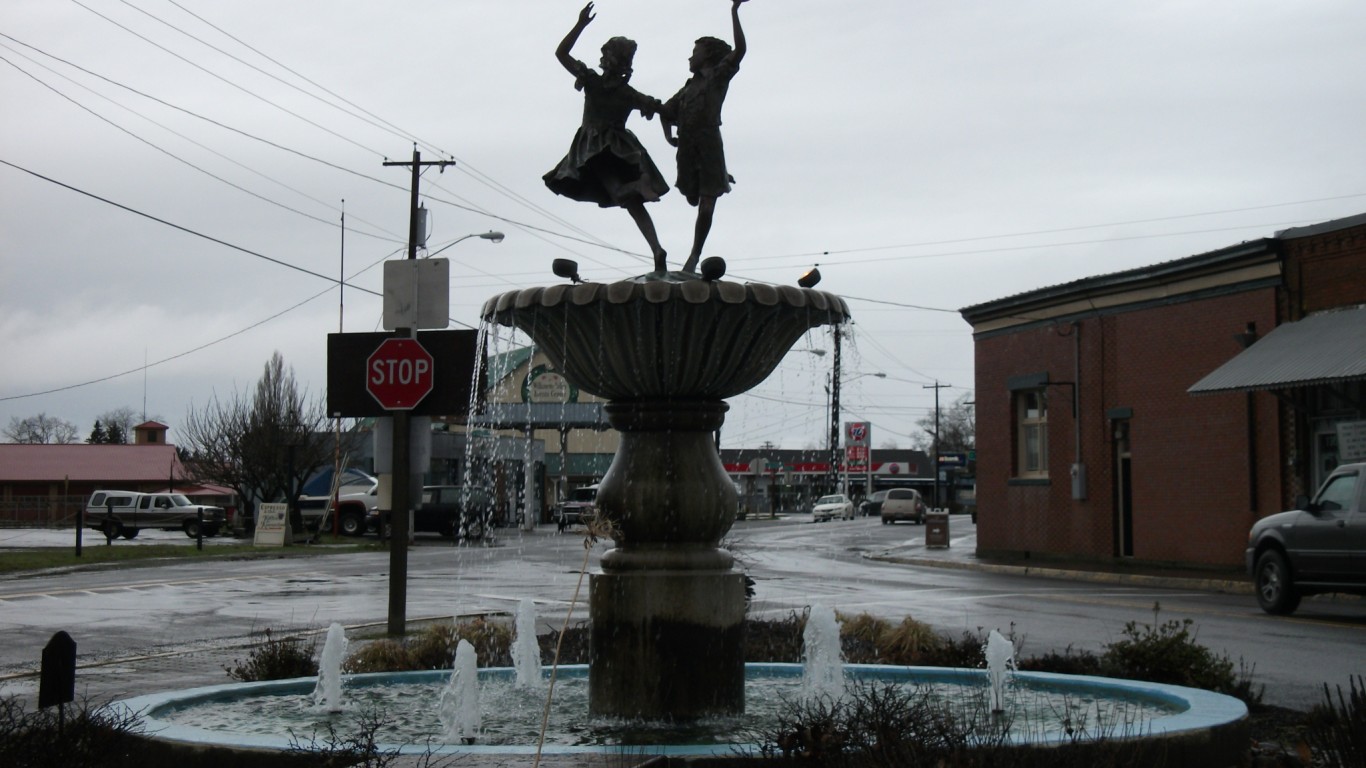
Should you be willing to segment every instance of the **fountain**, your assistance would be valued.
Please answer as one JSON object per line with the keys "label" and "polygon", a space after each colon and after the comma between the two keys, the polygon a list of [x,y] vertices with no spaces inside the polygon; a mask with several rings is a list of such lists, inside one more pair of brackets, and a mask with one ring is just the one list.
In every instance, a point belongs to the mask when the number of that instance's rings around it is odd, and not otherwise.
{"label": "fountain", "polygon": [[443,740],[447,743],[473,744],[477,740],[481,725],[481,716],[479,677],[476,651],[469,641],[461,639],[457,646],[453,669],[437,703],[439,718],[443,728]]}
{"label": "fountain", "polygon": [[985,655],[990,686],[990,705],[992,713],[1002,713],[1005,708],[1005,689],[1008,671],[1014,669],[1015,663],[1013,643],[1002,635],[994,628],[989,634],[985,650]]}
{"label": "fountain", "polygon": [[838,620],[832,608],[813,604],[809,612],[803,632],[803,697],[809,700],[825,699],[833,702],[841,698],[844,692],[844,671]]}
{"label": "fountain", "polygon": [[341,675],[341,667],[346,655],[348,644],[344,629],[340,623],[333,622],[328,630],[319,662],[319,672],[313,696],[315,706],[330,712],[341,712],[343,694]]}
{"label": "fountain", "polygon": [[724,401],[754,387],[770,375],[793,344],[811,328],[844,322],[850,314],[843,299],[815,289],[706,280],[689,273],[657,273],[609,284],[561,285],[507,292],[488,300],[481,313],[484,320],[517,328],[529,335],[565,378],[581,390],[606,398],[608,420],[621,434],[621,445],[599,486],[597,503],[616,546],[601,557],[601,572],[590,577],[590,713],[625,717],[686,719],[744,711],[744,662],[742,655],[745,586],[743,576],[732,569],[732,555],[717,546],[734,521],[737,497],[712,440],[728,408]]}
{"label": "fountain", "polygon": [[535,629],[535,611],[533,602],[525,598],[519,601],[514,627],[514,640],[511,647],[511,654],[516,675],[516,683],[519,688],[539,690],[543,684],[540,650]]}

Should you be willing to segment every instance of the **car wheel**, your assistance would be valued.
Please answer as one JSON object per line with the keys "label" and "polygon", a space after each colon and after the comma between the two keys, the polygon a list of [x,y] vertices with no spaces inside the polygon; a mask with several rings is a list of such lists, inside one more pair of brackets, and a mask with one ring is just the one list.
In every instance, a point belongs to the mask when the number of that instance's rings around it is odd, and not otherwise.
{"label": "car wheel", "polygon": [[477,517],[470,520],[465,526],[464,538],[467,540],[474,539],[481,539],[484,534],[484,524],[482,518]]}
{"label": "car wheel", "polygon": [[188,537],[194,539],[200,535],[201,527],[198,521],[194,520],[187,520],[183,525],[183,530]]}
{"label": "car wheel", "polygon": [[884,526],[885,525],[891,524],[892,521],[888,518],[884,516],[884,517],[881,518],[881,522]]}
{"label": "car wheel", "polygon": [[1287,615],[1293,613],[1300,603],[1300,596],[1294,587],[1288,566],[1282,553],[1273,549],[1265,552],[1258,558],[1255,571],[1255,585],[1259,604],[1265,612],[1275,615]]}
{"label": "car wheel", "polygon": [[100,529],[107,538],[111,539],[119,537],[122,527],[120,523],[116,520],[106,520],[102,522]]}
{"label": "car wheel", "polygon": [[119,535],[126,540],[131,540],[137,537],[140,529],[134,528],[122,528],[119,533]]}
{"label": "car wheel", "polygon": [[343,535],[352,537],[361,536],[365,531],[365,522],[363,513],[351,511],[342,513],[339,520],[340,530]]}

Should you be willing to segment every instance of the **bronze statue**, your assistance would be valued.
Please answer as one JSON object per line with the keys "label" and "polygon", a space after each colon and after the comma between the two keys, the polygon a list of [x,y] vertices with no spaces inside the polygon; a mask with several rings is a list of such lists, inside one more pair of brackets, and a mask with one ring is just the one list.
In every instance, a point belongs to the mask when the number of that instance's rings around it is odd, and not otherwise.
{"label": "bronze statue", "polygon": [[[734,48],[719,38],[704,37],[697,40],[688,64],[693,75],[676,94],[663,105],[661,122],[666,140],[677,148],[678,177],[675,185],[698,211],[692,249],[683,267],[683,272],[695,272],[706,239],[711,227],[717,198],[729,191],[734,180],[727,172],[720,130],[722,105],[729,86],[747,49],[738,14],[739,5],[747,0],[732,0]],[[672,129],[676,126],[679,132],[675,140]]]}
{"label": "bronze statue", "polygon": [[638,110],[649,120],[662,108],[660,101],[639,92],[629,85],[636,43],[624,37],[613,37],[602,46],[601,75],[571,56],[570,52],[582,32],[593,19],[593,3],[589,2],[580,12],[577,22],[556,49],[556,58],[576,78],[575,87],[585,93],[585,106],[581,126],[576,133],[568,153],[555,168],[542,178],[553,192],[577,200],[596,203],[601,207],[623,207],[629,212],[652,250],[655,272],[667,272],[666,251],[660,245],[653,222],[643,204],[656,201],[669,190],[669,186],[639,140],[625,125],[630,112]]}

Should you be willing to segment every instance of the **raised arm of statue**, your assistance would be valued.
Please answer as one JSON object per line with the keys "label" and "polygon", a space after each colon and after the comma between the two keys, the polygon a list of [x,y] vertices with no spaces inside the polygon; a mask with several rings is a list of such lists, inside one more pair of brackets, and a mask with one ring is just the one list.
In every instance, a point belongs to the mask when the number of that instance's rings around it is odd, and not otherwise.
{"label": "raised arm of statue", "polygon": [[575,60],[571,55],[571,51],[583,31],[594,18],[593,12],[593,3],[589,1],[581,11],[575,25],[564,38],[556,49],[555,54],[558,61],[572,74],[578,75],[583,65]]}

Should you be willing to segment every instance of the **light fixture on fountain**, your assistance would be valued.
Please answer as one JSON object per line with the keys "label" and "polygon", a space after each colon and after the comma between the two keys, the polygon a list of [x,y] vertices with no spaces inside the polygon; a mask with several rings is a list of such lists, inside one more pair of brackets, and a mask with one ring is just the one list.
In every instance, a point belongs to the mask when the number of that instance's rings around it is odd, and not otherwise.
{"label": "light fixture on fountain", "polygon": [[798,280],[798,285],[803,288],[812,288],[819,283],[821,279],[821,275],[818,268],[818,265],[814,265],[813,267],[801,276]]}
{"label": "light fixture on fountain", "polygon": [[576,261],[570,259],[556,258],[552,264],[552,271],[556,276],[568,279],[574,284],[583,282],[578,273],[578,266]]}
{"label": "light fixture on fountain", "polygon": [[703,280],[707,282],[713,282],[719,280],[725,275],[727,267],[725,260],[720,257],[708,257],[701,262],[700,267],[700,273]]}

